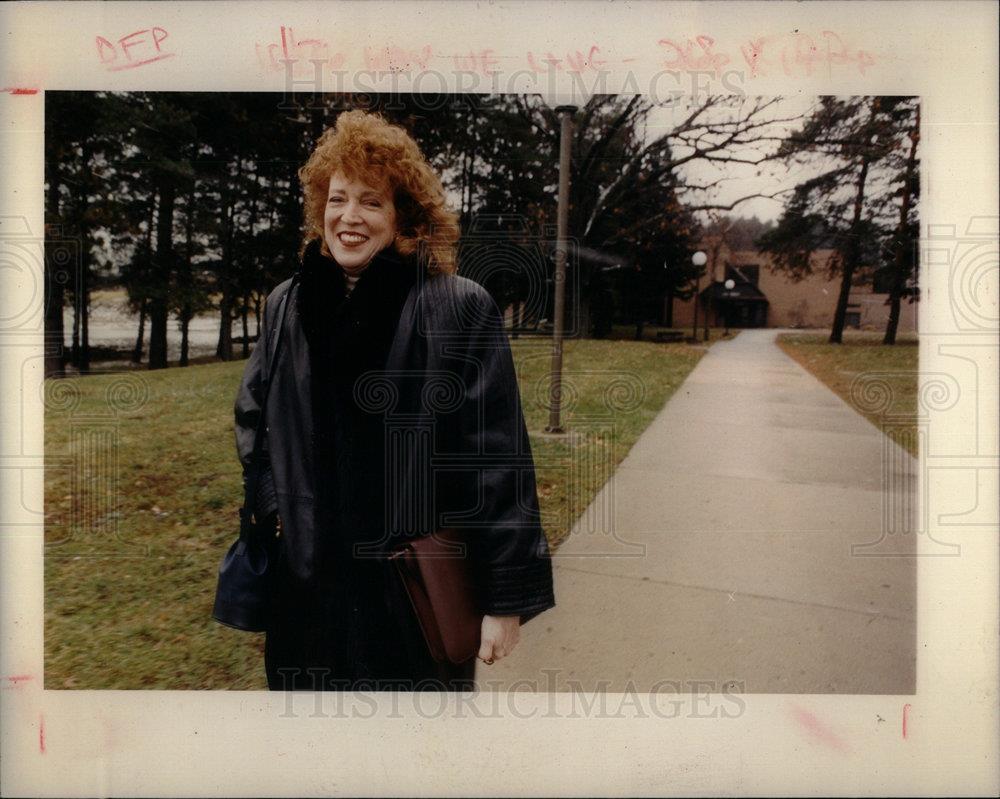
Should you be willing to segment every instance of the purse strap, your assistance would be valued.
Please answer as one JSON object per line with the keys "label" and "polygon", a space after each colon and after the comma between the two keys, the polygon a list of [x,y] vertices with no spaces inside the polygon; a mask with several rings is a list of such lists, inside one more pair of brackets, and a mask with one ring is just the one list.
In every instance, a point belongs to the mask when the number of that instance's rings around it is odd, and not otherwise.
{"label": "purse strap", "polygon": [[[296,273],[282,297],[278,314],[278,325],[275,342],[274,355],[270,358],[263,382],[263,390],[249,469],[245,483],[244,502],[240,512],[240,537],[246,536],[253,521],[253,512],[260,475],[264,436],[262,432],[266,427],[266,409],[268,396],[272,382],[271,378],[280,356],[282,338],[288,297],[300,276]],[[267,346],[266,339],[262,345]],[[259,340],[257,346],[262,346]]]}

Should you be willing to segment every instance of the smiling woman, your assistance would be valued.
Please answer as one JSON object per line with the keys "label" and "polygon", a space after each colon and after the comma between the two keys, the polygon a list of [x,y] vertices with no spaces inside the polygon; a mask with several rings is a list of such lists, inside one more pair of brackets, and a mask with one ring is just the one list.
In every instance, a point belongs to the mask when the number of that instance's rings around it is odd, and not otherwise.
{"label": "smiling woman", "polygon": [[[389,559],[401,543],[442,530],[444,514],[463,517],[479,627],[478,658],[487,665],[510,654],[518,640],[520,622],[554,605],[548,546],[540,525],[534,468],[511,355],[496,305],[481,285],[454,275],[458,228],[441,183],[407,132],[374,115],[353,111],[342,114],[299,172],[304,189],[306,230],[299,273],[273,290],[264,310],[260,340],[246,367],[235,406],[237,447],[250,493],[256,543],[272,551],[271,585],[263,618],[241,626],[246,615],[220,583],[215,618],[245,629],[266,629],[265,666],[270,689],[470,688],[474,677],[474,649],[454,662],[432,654],[405,587]],[[447,453],[446,469],[435,462],[437,453]]]}
{"label": "smiling woman", "polygon": [[[380,116],[352,110],[340,115],[335,126],[322,135],[308,161],[299,171],[305,197],[306,246],[315,239],[321,243],[320,253],[327,258],[337,258],[331,239],[330,221],[341,222],[339,230],[362,230],[349,224],[359,221],[355,216],[337,219],[337,209],[347,212],[346,203],[350,199],[347,184],[353,184],[356,192],[368,189],[368,196],[354,196],[369,204],[356,206],[358,213],[363,207],[375,211],[374,200],[392,205],[389,217],[395,234],[386,241],[400,256],[413,256],[421,246],[428,249],[424,263],[430,274],[455,272],[455,247],[459,233],[456,215],[448,208],[444,188],[412,137],[400,127],[387,124]],[[334,188],[342,192],[332,204]],[[379,251],[372,247],[369,258]]]}
{"label": "smiling woman", "polygon": [[350,180],[340,171],[330,177],[324,222],[325,232],[325,242],[334,259],[350,277],[357,277],[376,254],[390,245],[396,235],[396,216],[394,203],[387,187],[374,188],[358,180]]}

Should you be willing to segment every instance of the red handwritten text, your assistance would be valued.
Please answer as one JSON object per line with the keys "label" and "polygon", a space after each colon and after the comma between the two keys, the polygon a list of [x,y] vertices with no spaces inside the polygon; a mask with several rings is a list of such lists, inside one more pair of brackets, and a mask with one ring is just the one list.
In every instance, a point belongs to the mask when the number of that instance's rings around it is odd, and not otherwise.
{"label": "red handwritten text", "polygon": [[724,66],[730,63],[731,59],[728,55],[714,51],[715,40],[709,36],[701,34],[681,44],[669,39],[662,39],[657,43],[667,49],[669,58],[662,63],[668,69],[680,69],[710,72],[714,74],[719,74]]}
{"label": "red handwritten text", "polygon": [[812,76],[819,68],[831,72],[835,66],[853,66],[862,74],[875,63],[874,57],[865,50],[850,50],[840,36],[832,31],[822,31],[818,40],[805,33],[795,32],[773,36],[761,36],[742,44],[740,48],[744,60],[750,70],[750,77],[766,76],[779,70],[783,74],[790,77]]}
{"label": "red handwritten text", "polygon": [[[490,47],[477,48],[436,55],[431,45],[389,43],[335,51],[327,41],[314,35],[299,37],[290,26],[280,26],[278,40],[255,43],[257,57],[263,71],[283,72],[289,69],[300,77],[315,79],[324,68],[337,72],[348,65],[371,72],[411,75],[448,63],[457,72],[495,77],[508,67],[516,68],[526,63],[529,72],[537,74],[558,72],[576,75],[588,72],[601,73],[614,63],[625,64],[643,60],[634,56],[619,59],[596,44],[565,50],[528,50],[517,56]],[[810,33],[795,31],[749,37],[726,46],[707,33],[658,39],[658,62],[669,71],[701,72],[720,77],[734,70],[747,72],[750,78],[770,76],[805,77],[847,69],[864,74],[876,63],[875,54],[852,45],[834,31],[826,30]],[[159,52],[166,33],[161,27],[138,31],[113,43],[99,36],[97,42],[102,61],[112,69],[130,68],[171,54]],[[141,44],[156,49],[154,57],[139,60],[136,51]]]}
{"label": "red handwritten text", "polygon": [[495,56],[493,49],[485,49],[477,52],[471,50],[466,54],[457,54],[453,56],[454,67],[457,71],[470,72],[486,75],[490,75],[498,71],[499,62]]}
{"label": "red handwritten text", "polygon": [[[778,72],[789,77],[811,76],[821,68],[832,74],[834,67],[846,66],[855,68],[862,74],[876,62],[874,56],[866,50],[849,48],[840,35],[826,29],[816,37],[797,31],[753,38],[739,44],[739,53],[749,70],[751,78],[762,77]],[[661,39],[657,42],[666,51],[662,65],[668,69],[679,70],[703,71],[719,75],[727,65],[738,63],[738,58],[717,48],[715,39],[705,34],[700,34],[682,41],[674,39]]]}
{"label": "red handwritten text", "polygon": [[364,60],[366,69],[378,72],[407,73],[417,70],[427,70],[433,52],[430,45],[426,45],[418,50],[392,45],[382,48],[364,47]]}
{"label": "red handwritten text", "polygon": [[536,72],[560,71],[575,72],[583,72],[588,70],[599,71],[601,67],[607,64],[606,60],[599,58],[600,48],[596,45],[592,45],[585,54],[581,50],[568,51],[559,58],[550,51],[546,52],[544,57],[536,57],[534,51],[528,51],[527,56],[529,68]]}
{"label": "red handwritten text", "polygon": [[258,60],[263,68],[270,71],[285,71],[285,62],[290,61],[294,72],[300,62],[312,69],[318,61],[321,68],[338,69],[344,65],[346,58],[342,52],[331,52],[329,44],[324,40],[316,38],[306,38],[298,39],[291,27],[280,26],[280,34],[278,43],[255,44]]}
{"label": "red handwritten text", "polygon": [[174,53],[164,52],[161,45],[169,37],[167,31],[159,26],[133,32],[120,38],[114,43],[102,36],[97,36],[95,40],[100,60],[110,71],[116,71],[134,68],[172,57]]}

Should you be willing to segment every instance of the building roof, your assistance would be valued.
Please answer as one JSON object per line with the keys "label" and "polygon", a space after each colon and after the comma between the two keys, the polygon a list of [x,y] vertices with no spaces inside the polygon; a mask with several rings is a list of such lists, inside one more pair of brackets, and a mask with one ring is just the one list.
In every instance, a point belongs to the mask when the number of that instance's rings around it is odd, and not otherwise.
{"label": "building roof", "polygon": [[723,282],[716,281],[702,290],[700,296],[720,301],[735,300],[768,303],[767,297],[755,285],[739,281],[729,293]]}

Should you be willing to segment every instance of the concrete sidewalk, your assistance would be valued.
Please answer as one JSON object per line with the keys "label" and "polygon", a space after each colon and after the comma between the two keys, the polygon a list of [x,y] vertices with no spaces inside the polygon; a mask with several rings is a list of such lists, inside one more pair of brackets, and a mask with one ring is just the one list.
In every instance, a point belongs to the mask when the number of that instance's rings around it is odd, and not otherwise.
{"label": "concrete sidewalk", "polygon": [[[525,679],[542,690],[622,691],[629,685],[647,692],[662,680],[682,684],[687,692],[692,681],[714,684],[714,692],[735,681],[744,692],[905,694],[915,691],[916,563],[913,557],[852,556],[852,547],[881,540],[884,480],[889,480],[894,501],[915,496],[916,461],[787,356],[775,345],[776,330],[746,330],[730,341],[715,344],[638,441],[554,557],[557,607],[524,626],[516,653],[490,667],[480,664],[476,675],[485,691]],[[892,552],[913,551],[914,535],[893,537]],[[886,547],[872,546],[862,552],[885,554]]]}

